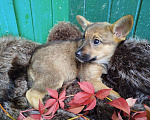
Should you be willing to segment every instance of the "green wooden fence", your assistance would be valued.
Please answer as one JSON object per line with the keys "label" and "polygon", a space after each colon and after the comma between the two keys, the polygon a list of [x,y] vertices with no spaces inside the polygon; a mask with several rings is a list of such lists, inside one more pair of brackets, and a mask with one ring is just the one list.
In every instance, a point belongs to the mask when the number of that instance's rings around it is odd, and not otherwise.
{"label": "green wooden fence", "polygon": [[129,36],[138,36],[142,38],[146,38],[149,39],[150,37],[150,0],[0,0],[0,36],[7,35],[11,34],[15,36],[21,36],[36,42],[43,43],[45,42],[50,28],[59,21],[69,21],[73,23],[78,25],[76,19],[76,15],[81,15],[85,17],[92,22],[105,21],[112,23],[114,22],[121,17],[129,14],[133,15],[134,19],[134,24],[133,28],[130,33]]}

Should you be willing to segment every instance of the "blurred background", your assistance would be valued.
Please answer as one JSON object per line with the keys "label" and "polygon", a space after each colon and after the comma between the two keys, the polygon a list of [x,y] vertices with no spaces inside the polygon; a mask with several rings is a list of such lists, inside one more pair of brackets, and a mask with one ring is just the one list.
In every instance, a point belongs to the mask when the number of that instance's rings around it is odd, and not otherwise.
{"label": "blurred background", "polygon": [[33,41],[35,41],[39,43],[45,43],[45,42],[47,38],[48,32],[54,25],[60,21],[69,21],[74,24],[78,26],[76,19],[76,15],[82,15],[88,20],[92,22],[104,22],[104,21],[112,23],[116,21],[123,16],[128,14],[133,15],[134,19],[134,24],[132,29],[128,37],[135,36],[148,39],[150,38],[150,0],[0,0],[0,36],[7,35],[11,35],[24,37]]}

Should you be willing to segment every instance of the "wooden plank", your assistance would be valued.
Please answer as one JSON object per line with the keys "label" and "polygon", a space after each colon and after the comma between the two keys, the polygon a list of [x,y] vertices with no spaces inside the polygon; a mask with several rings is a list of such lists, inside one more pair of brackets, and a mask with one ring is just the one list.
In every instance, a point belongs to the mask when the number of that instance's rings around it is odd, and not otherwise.
{"label": "wooden plank", "polygon": [[33,29],[32,18],[31,13],[30,4],[29,0],[23,0],[25,1],[17,0],[13,0],[14,8],[16,16],[17,23],[18,27],[19,35],[28,39],[30,39],[34,41],[34,36]]}
{"label": "wooden plank", "polygon": [[[113,0],[112,5],[111,15],[110,22],[113,23],[119,19],[120,18],[126,15],[133,15],[134,18],[135,16],[135,15],[138,3],[138,0]],[[131,31],[128,36],[128,37],[131,36],[132,36],[132,29]]]}
{"label": "wooden plank", "polygon": [[0,23],[1,31],[1,35],[7,35],[11,34],[12,35],[17,36],[19,35],[17,25],[14,11],[13,4],[12,0],[0,0],[0,12],[1,10],[0,15]]}
{"label": "wooden plank", "polygon": [[69,7],[69,21],[74,24],[78,26],[79,28],[80,26],[77,21],[76,19],[76,15],[80,15],[85,16],[85,0],[70,0]]}
{"label": "wooden plank", "polygon": [[141,38],[145,38],[150,40],[150,3],[149,5],[150,1],[148,0],[143,0],[141,6],[140,12],[137,24],[135,35],[140,37]]}
{"label": "wooden plank", "polygon": [[69,19],[69,0],[52,0],[52,4],[53,14],[53,25],[57,23],[59,22],[57,21],[68,21]]}
{"label": "wooden plank", "polygon": [[91,0],[86,0],[86,13],[85,15],[87,19],[88,20],[92,22],[102,22],[107,21],[108,11],[109,5],[109,1],[107,0],[108,1],[104,0],[92,0],[92,3]]}
{"label": "wooden plank", "polygon": [[35,41],[41,43],[45,43],[47,40],[47,36],[50,28],[53,26],[52,21],[52,9],[51,0],[31,0],[31,7],[33,22],[34,29]]}

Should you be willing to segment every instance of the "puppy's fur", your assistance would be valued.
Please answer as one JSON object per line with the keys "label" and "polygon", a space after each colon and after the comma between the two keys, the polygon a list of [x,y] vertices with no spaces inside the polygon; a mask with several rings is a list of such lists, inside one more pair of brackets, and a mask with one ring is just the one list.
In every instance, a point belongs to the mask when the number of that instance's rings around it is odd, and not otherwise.
{"label": "puppy's fur", "polygon": [[[78,75],[82,82],[82,80],[91,82],[93,84],[96,91],[102,89],[109,88],[101,82],[100,76],[105,72],[105,65],[103,64],[108,64],[118,44],[122,41],[124,41],[129,32],[132,27],[133,23],[133,19],[131,15],[123,17],[113,24],[108,23],[104,22],[92,23],[88,21],[82,16],[77,16],[77,20],[85,31],[83,44],[79,47],[81,40],[75,40],[57,41],[51,42],[47,44],[41,46],[36,49],[32,57],[28,71],[29,78],[32,83],[33,80],[33,85],[31,89],[27,91],[26,96],[30,104],[36,108],[38,107],[39,98],[41,100],[47,92],[45,88],[57,89],[61,87],[64,81],[69,81],[75,79]],[[112,90],[110,93],[119,97],[119,94]],[[77,66],[77,62],[76,57],[81,63],[81,65]]]}

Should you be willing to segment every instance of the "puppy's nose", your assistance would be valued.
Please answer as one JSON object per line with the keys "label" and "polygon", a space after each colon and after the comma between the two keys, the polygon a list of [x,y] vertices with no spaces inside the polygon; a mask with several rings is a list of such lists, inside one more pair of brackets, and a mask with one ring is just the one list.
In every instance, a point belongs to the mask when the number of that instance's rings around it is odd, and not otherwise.
{"label": "puppy's nose", "polygon": [[82,55],[81,51],[76,51],[75,53],[76,57],[80,57]]}

